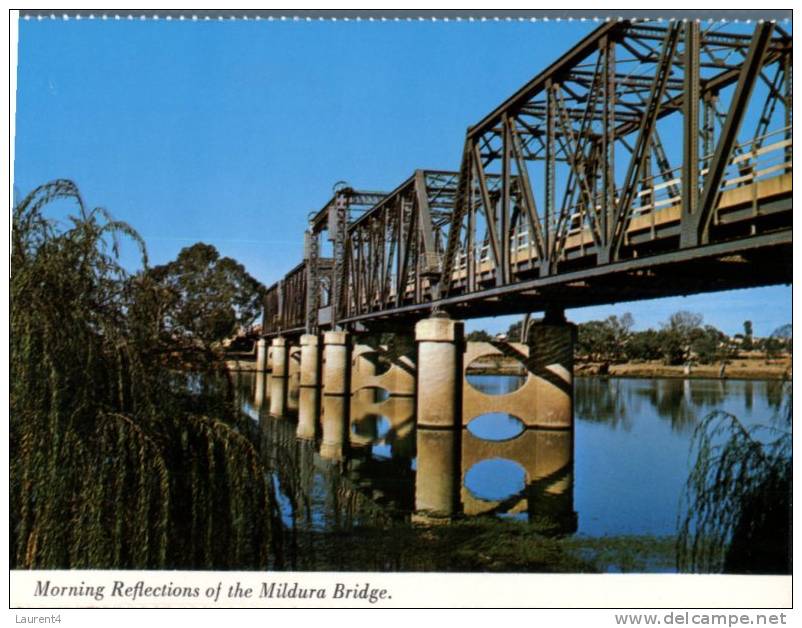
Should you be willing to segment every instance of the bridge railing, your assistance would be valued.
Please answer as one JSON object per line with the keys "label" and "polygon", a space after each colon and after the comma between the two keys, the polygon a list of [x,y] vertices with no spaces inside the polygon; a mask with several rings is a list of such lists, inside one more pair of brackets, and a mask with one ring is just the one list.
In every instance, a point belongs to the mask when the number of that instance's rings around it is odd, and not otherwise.
{"label": "bridge railing", "polygon": [[[719,199],[722,209],[757,200],[760,193],[757,184],[789,174],[792,170],[790,127],[784,127],[737,145],[722,177]],[[681,218],[682,167],[653,174],[643,178],[633,199],[633,219],[629,232],[645,231],[651,226],[653,239],[661,238],[653,227],[677,223]],[[305,323],[307,270],[305,263],[301,263],[267,291],[264,303],[264,333],[275,333],[285,330],[302,328]],[[587,207],[579,203],[569,207],[570,217],[565,251],[578,250],[587,255],[594,254],[593,240],[586,222]],[[509,254],[513,266],[538,259],[527,227],[519,227],[510,236]],[[427,292],[432,285],[428,278],[419,279],[414,265],[410,270],[402,294],[402,302],[416,299],[422,289]],[[330,285],[332,268],[329,262],[320,273],[321,290],[319,319],[322,325],[328,321],[330,301],[325,288]],[[387,285],[388,294],[361,292],[358,311],[362,311],[378,298],[395,299],[399,279],[392,274]],[[495,272],[489,244],[485,243],[476,251],[477,269],[481,276],[488,278]],[[451,280],[458,281],[465,277],[469,256],[461,250]],[[707,164],[713,155],[700,155],[700,191],[708,171]],[[549,225],[549,237],[557,236],[555,225]],[[736,196],[726,196],[731,190],[744,190]],[[615,199],[620,198],[622,191],[619,187]],[[600,202],[596,207],[597,212],[601,210]]]}
{"label": "bridge railing", "polygon": [[[790,173],[792,169],[790,127],[784,127],[738,145],[726,168],[719,192],[723,193],[733,189],[742,188]],[[664,220],[679,220],[679,208],[682,202],[682,165],[670,170],[654,174],[644,178],[633,202],[633,216],[659,215],[660,211],[674,209],[673,215]],[[573,246],[588,245],[588,251],[592,253],[592,237],[588,228],[585,224],[587,208],[580,202],[569,207],[570,223],[567,233]],[[510,250],[513,263],[534,256],[529,229],[524,228],[510,236]],[[705,165],[712,158],[712,154],[700,156],[700,191],[709,170]],[[467,266],[468,257],[465,252],[460,252],[457,268],[452,278],[457,279]],[[490,264],[490,245],[484,244],[478,251],[479,263]],[[556,235],[555,224],[550,224],[549,233],[552,238]],[[616,190],[616,200],[621,198],[622,188]],[[636,231],[640,226],[638,222],[629,227]],[[600,200],[596,207],[597,212],[601,211]],[[757,194],[758,190],[754,187],[751,191]]]}
{"label": "bridge railing", "polygon": [[[725,171],[719,193],[790,172],[792,167],[790,150],[792,142],[789,136],[790,127],[784,127],[737,145]],[[635,213],[640,214],[664,209],[681,204],[682,167],[677,167],[667,172],[656,174],[645,179],[643,188],[636,196]],[[709,171],[705,164],[712,160],[713,154],[700,155],[701,167],[699,171],[700,190]]]}

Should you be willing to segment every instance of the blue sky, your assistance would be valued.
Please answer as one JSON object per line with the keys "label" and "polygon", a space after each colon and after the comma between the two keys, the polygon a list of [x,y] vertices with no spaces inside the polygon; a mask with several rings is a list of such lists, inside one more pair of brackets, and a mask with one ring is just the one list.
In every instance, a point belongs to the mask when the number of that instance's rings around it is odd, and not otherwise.
{"label": "blue sky", "polygon": [[[44,21],[20,22],[14,184],[20,195],[53,178],[73,178],[89,205],[101,205],[136,228],[145,238],[153,264],[173,259],[181,248],[202,240],[242,262],[255,277],[270,285],[300,261],[306,216],[327,202],[335,182],[343,180],[360,189],[392,190],[417,168],[458,169],[465,130],[590,30],[594,24],[420,23],[114,22]],[[709,322],[729,333],[741,332],[743,320],[750,319],[760,336],[791,320],[791,289],[784,286],[570,311],[568,317],[577,322],[631,311],[639,328],[656,326],[679,308],[699,312]],[[472,321],[469,325],[494,332],[505,330],[514,317]]]}

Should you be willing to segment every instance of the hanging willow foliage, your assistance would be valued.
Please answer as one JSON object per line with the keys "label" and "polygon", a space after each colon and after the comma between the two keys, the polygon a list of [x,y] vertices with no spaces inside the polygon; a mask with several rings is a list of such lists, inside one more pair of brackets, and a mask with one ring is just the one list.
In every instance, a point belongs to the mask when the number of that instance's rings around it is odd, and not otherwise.
{"label": "hanging willow foliage", "polygon": [[791,573],[791,479],[792,469],[790,424],[791,412],[790,397],[778,425],[747,428],[733,415],[723,412],[714,412],[703,420],[695,431],[691,452],[695,461],[686,486],[678,539],[678,566],[681,571],[768,574]]}
{"label": "hanging willow foliage", "polygon": [[[164,366],[165,346],[156,346],[158,326],[142,312],[159,313],[158,295],[142,276],[130,277],[118,263],[121,237],[126,237],[140,249],[144,266],[148,265],[143,241],[130,226],[114,220],[102,209],[88,210],[73,182],[58,180],[37,188],[13,209],[11,274],[10,409],[11,500],[11,565],[17,568],[255,568],[280,565],[281,528],[273,489],[251,443],[237,430],[234,406],[214,419],[198,413],[198,395],[187,389],[185,381]],[[70,203],[78,210],[65,226],[45,217],[44,210],[52,202]]]}

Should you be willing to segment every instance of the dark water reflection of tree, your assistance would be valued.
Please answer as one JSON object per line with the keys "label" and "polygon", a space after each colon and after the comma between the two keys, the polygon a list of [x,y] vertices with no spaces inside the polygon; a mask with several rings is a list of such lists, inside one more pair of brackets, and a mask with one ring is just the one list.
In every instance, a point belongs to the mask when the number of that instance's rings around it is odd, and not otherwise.
{"label": "dark water reflection of tree", "polygon": [[575,380],[574,410],[576,419],[598,423],[603,423],[615,428],[620,427],[626,430],[632,429],[632,422],[625,383],[624,381],[611,378],[583,378]]}

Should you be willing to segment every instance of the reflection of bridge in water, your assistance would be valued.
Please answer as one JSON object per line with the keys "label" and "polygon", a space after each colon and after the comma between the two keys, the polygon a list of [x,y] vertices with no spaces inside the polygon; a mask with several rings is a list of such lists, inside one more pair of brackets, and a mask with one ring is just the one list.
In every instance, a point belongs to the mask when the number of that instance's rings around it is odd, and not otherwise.
{"label": "reflection of bridge in water", "polygon": [[[531,324],[529,343],[466,343],[462,338],[462,325],[451,320],[434,318],[422,321],[417,327],[417,349],[412,336],[393,335],[388,346],[380,336],[361,334],[356,341],[342,332],[325,332],[322,355],[315,336],[304,335],[297,360],[284,338],[275,338],[268,352],[262,341],[259,360],[266,360],[269,369],[255,372],[254,404],[264,418],[292,416],[297,419],[296,438],[319,445],[317,453],[321,459],[344,463],[357,474],[393,470],[396,479],[393,503],[403,510],[414,510],[417,520],[447,519],[461,514],[525,514],[545,531],[564,533],[575,530],[576,522],[573,506],[572,326]],[[514,462],[523,473],[523,487],[502,499],[488,499],[474,494],[465,483],[470,471],[482,462],[498,459]],[[489,394],[470,384],[471,363],[500,356],[516,361],[522,383],[516,390],[499,395]],[[492,442],[474,434],[469,426],[480,417],[499,414],[515,417],[520,426],[517,435]],[[388,464],[377,463],[372,455],[379,450]],[[388,484],[388,477],[380,476],[380,483]]]}
{"label": "reflection of bridge in water", "polygon": [[[465,428],[425,428],[416,419],[415,377],[394,364],[381,375],[365,376],[364,369],[376,371],[376,363],[369,360],[379,352],[385,356],[393,353],[378,345],[358,345],[351,370],[370,385],[355,389],[345,404],[339,396],[319,396],[319,405],[313,402],[291,410],[291,397],[303,394],[299,377],[276,378],[269,372],[256,372],[252,402],[266,424],[296,418],[293,435],[313,448],[313,455],[324,461],[342,464],[350,486],[390,512],[415,513],[415,520],[429,521],[461,515],[510,514],[525,516],[546,533],[569,533],[576,529],[576,517],[573,511],[573,485],[572,430],[548,428],[537,425],[531,413],[517,413],[528,417],[515,437],[498,441],[485,440],[468,430],[468,424],[488,407],[504,407],[502,398],[481,393],[464,380],[463,401],[455,404],[462,408]],[[500,499],[492,499],[475,495],[466,484],[468,473],[480,463],[498,459],[513,461],[523,473],[523,487]],[[519,394],[530,394],[531,381],[518,389]],[[286,419],[277,419],[270,413],[277,410]],[[391,389],[375,385],[377,380]],[[478,399],[480,404],[471,408]]]}
{"label": "reflection of bridge in water", "polygon": [[[459,489],[464,462],[475,459],[467,448],[486,451],[463,432],[476,413],[509,412],[529,429],[572,432],[572,329],[562,315],[564,308],[791,282],[791,124],[792,39],[780,27],[765,21],[733,33],[691,22],[662,26],[624,21],[602,25],[467,131],[459,169],[453,172],[419,170],[389,194],[342,188],[310,220],[303,261],[267,291],[257,369],[270,372],[270,413],[278,415],[297,408],[300,437],[321,436],[321,454],[336,457],[370,431],[366,417],[394,415],[389,426],[398,443],[408,443],[412,417],[416,424],[417,474],[440,478],[425,490],[419,481],[415,499],[419,511],[448,517],[459,509],[480,511]],[[546,311],[544,320],[528,328],[522,345],[479,346],[463,342],[460,318]],[[477,357],[500,353],[520,363],[528,380],[520,390],[493,398],[465,385],[464,368]],[[526,467],[529,486],[565,483],[558,464]],[[498,446],[510,456],[529,435]],[[377,387],[389,392],[387,400],[374,396]]]}

